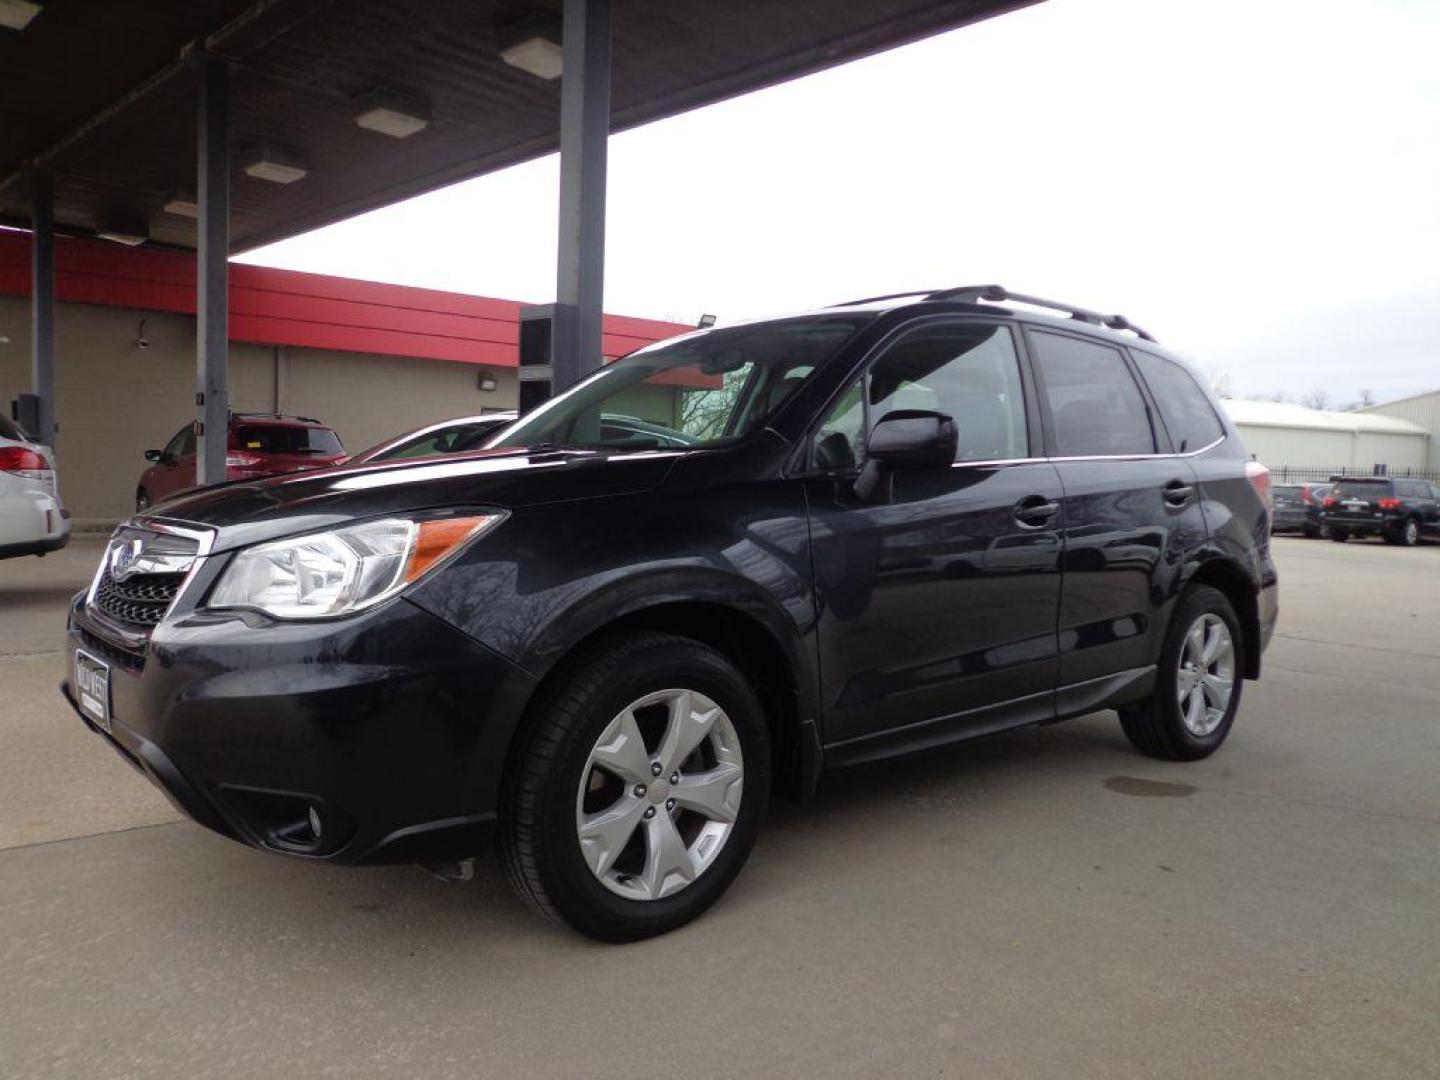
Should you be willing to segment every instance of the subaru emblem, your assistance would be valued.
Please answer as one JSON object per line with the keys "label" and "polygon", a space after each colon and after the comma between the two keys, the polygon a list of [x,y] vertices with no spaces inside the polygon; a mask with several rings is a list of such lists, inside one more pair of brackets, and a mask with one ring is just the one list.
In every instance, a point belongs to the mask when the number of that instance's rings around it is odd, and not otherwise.
{"label": "subaru emblem", "polygon": [[143,541],[138,538],[127,541],[120,541],[113,543],[109,555],[109,567],[111,576],[114,580],[122,581],[135,572],[135,565],[143,549]]}

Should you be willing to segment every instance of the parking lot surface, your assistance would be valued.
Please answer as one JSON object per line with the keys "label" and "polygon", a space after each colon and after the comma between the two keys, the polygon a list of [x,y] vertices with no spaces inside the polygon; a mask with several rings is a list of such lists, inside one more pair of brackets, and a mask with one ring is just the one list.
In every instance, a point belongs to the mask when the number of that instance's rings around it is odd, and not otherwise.
{"label": "parking lot surface", "polygon": [[1440,1075],[1440,544],[1413,549],[1277,538],[1282,620],[1260,683],[1248,685],[1231,740],[1213,759],[1188,765],[1154,762],[1132,751],[1110,712],[828,779],[812,806],[776,805],[749,866],[715,910],[684,930],[637,946],[600,946],[537,920],[513,898],[492,861],[469,884],[447,885],[411,867],[347,870],[258,854],[187,823],[76,719],[57,694],[65,601],[88,580],[101,546],[84,536],[56,556],[0,562],[0,1077],[673,1077],[1412,1077]]}

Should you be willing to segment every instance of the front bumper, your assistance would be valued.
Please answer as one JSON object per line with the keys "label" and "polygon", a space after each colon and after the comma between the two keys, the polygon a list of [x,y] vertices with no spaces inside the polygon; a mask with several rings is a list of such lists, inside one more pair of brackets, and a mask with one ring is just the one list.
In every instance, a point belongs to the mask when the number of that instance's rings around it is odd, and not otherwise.
{"label": "front bumper", "polygon": [[142,649],[125,648],[86,610],[83,593],[72,605],[68,627],[70,644],[109,664],[111,732],[103,732],[78,709],[68,678],[61,691],[85,723],[162,790],[183,813],[214,831],[267,851],[345,863],[411,861],[472,855],[485,847],[494,820],[505,755],[534,680],[502,657],[402,598],[353,618],[326,623],[280,623],[257,616],[197,611],[168,615]]}

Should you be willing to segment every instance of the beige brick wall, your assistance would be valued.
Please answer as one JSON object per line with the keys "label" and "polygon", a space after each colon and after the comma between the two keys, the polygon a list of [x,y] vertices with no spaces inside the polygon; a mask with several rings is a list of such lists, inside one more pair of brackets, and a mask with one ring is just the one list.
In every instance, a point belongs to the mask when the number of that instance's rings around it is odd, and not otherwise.
{"label": "beige brick wall", "polygon": [[[120,519],[133,511],[136,482],[145,465],[144,450],[161,446],[194,415],[194,317],[63,303],[56,313],[56,369],[57,455],[63,501],[79,523]],[[276,373],[279,377],[279,407],[282,412],[317,417],[334,426],[348,449],[356,452],[390,435],[436,420],[515,405],[516,387],[514,370],[494,371],[501,387],[488,393],[477,390],[477,368],[461,363],[290,348],[278,358],[273,347],[234,343],[230,367],[232,409],[270,412],[276,405]],[[29,303],[25,298],[0,297],[0,348],[0,407],[8,411],[10,398],[30,388]],[[142,316],[149,348],[135,345]]]}

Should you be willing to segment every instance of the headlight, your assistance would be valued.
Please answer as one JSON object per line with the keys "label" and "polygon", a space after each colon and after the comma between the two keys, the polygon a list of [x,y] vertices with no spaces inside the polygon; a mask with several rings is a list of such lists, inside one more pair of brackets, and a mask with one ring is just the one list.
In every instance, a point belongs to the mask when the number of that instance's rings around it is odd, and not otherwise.
{"label": "headlight", "polygon": [[222,575],[206,605],[212,609],[256,609],[278,619],[335,618],[365,609],[389,598],[460,549],[463,544],[499,524],[505,514],[490,514],[419,521],[402,518],[389,518],[255,546],[239,552]]}

